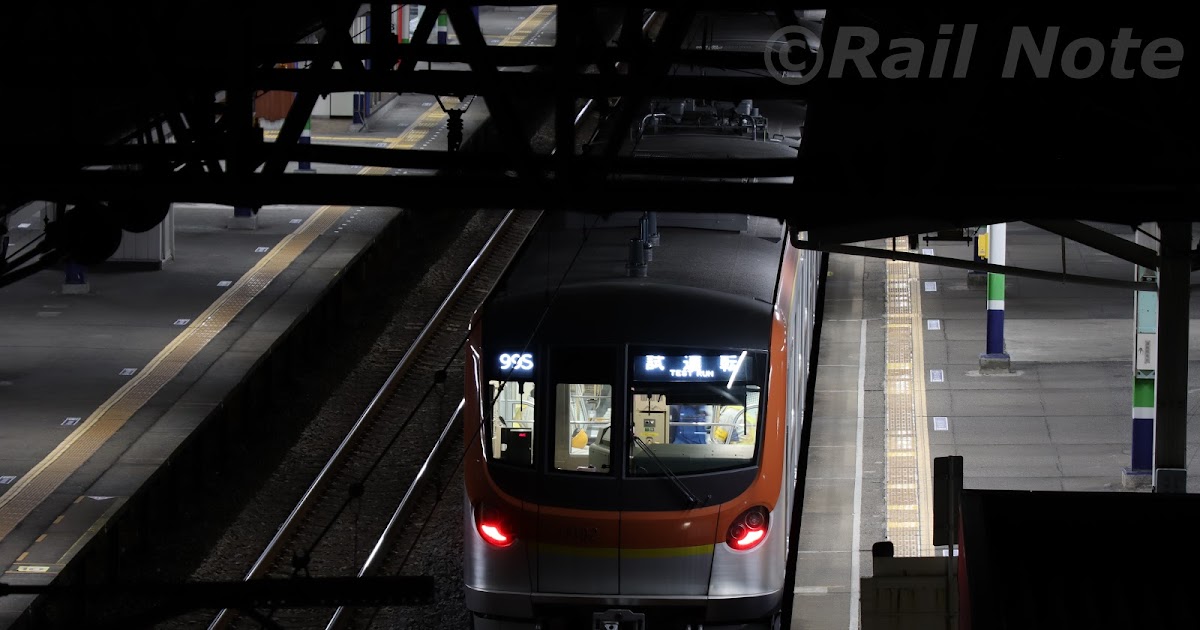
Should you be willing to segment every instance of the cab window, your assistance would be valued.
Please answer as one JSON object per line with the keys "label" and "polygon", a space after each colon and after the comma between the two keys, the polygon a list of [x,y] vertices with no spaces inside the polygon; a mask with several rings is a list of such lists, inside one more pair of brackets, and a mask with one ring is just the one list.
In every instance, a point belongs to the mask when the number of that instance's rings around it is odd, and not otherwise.
{"label": "cab window", "polygon": [[490,404],[489,432],[491,458],[503,462],[527,467],[532,465],[535,421],[534,386],[532,381],[494,381],[489,381],[488,389]]}
{"label": "cab window", "polygon": [[561,383],[556,386],[555,433],[555,469],[563,471],[592,472],[608,472],[610,468],[610,451],[602,445],[597,446],[602,437],[606,438],[612,423],[612,386],[608,384],[584,383]]}

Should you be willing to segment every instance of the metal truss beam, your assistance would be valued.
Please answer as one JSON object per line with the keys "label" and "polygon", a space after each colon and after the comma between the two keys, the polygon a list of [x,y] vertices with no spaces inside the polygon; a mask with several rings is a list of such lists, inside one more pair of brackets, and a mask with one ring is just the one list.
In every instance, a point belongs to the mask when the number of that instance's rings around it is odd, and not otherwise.
{"label": "metal truss beam", "polygon": [[434,580],[431,576],[370,576],[366,577],[312,577],[288,579],[266,578],[257,580],[228,582],[138,583],[107,585],[40,585],[0,584],[0,596],[34,594],[89,603],[89,610],[96,611],[106,607],[119,613],[89,619],[89,627],[110,628],[150,627],[187,611],[227,607],[243,610],[262,621],[267,619],[256,614],[254,608],[330,607],[341,606],[413,606],[435,603]]}
{"label": "metal truss beam", "polygon": [[[527,165],[533,177],[543,177],[560,172],[563,162],[558,155],[532,154],[520,161],[510,154],[465,153],[423,150],[314,144],[287,146],[276,143],[266,143],[242,149],[251,160],[268,161],[278,160],[332,164],[412,169],[447,170],[500,174]],[[718,178],[781,177],[791,176],[795,171],[797,158],[748,158],[731,160],[702,158],[669,158],[574,156],[567,163],[568,168],[597,175],[614,174],[654,175]],[[106,166],[122,164],[156,164],[177,166],[196,163],[205,158],[229,159],[231,151],[213,154],[199,147],[182,144],[153,144],[99,148],[78,147],[68,151],[75,166]],[[55,155],[35,152],[26,156],[36,156],[38,165],[54,164]],[[63,147],[54,147],[54,153],[62,152]],[[327,175],[319,174],[312,177],[323,178]]]}
{"label": "metal truss beam", "polygon": [[[412,57],[418,60],[445,63],[470,63],[472,52],[463,45],[440,45],[417,42],[404,44],[392,42],[352,43],[343,51],[335,53],[322,49],[321,44],[295,44],[273,51],[271,57],[262,59],[264,64],[327,60],[340,60],[346,57],[357,59],[372,59],[382,57],[386,60]],[[654,57],[666,63],[723,69],[760,70],[765,78],[769,76],[763,53],[715,50],[682,49],[654,52]],[[486,45],[487,57],[499,67],[542,66],[550,67],[557,59],[561,46],[508,46]],[[580,64],[615,64],[621,62],[637,62],[650,58],[651,52],[639,46],[627,47],[623,40],[620,47],[580,44],[573,54]]]}
{"label": "metal truss beam", "polygon": [[[702,96],[715,99],[734,100],[745,98],[774,99],[805,99],[810,93],[809,84],[787,85],[768,77],[714,77],[679,75],[642,76],[630,75],[576,74],[562,78],[551,72],[535,72],[501,71],[496,78],[512,91],[535,97],[547,98],[565,89],[577,97],[601,98],[618,95],[625,96],[642,93],[665,97]],[[489,88],[488,79],[472,72],[449,70],[430,70],[407,74],[397,71],[380,74],[335,70],[303,70],[273,69],[258,70],[254,83],[258,90],[300,91],[315,89],[325,92],[361,91],[402,92],[464,96],[483,93]]]}
{"label": "metal truss beam", "polygon": [[[305,125],[308,121],[316,104],[319,94],[323,93],[319,85],[308,85],[304,89],[292,90],[297,93],[275,142],[285,145],[297,145]],[[325,50],[335,51],[339,44],[345,46],[345,41],[333,34],[338,31],[347,32],[355,16],[355,8],[348,4],[338,12],[328,12],[326,19],[326,33],[318,46]],[[332,68],[333,58],[327,57],[314,61],[310,67],[301,72],[328,72]],[[283,173],[288,161],[276,159],[263,165],[264,171],[268,173]]]}
{"label": "metal truss beam", "polygon": [[473,74],[479,77],[482,89],[473,93],[483,96],[489,111],[495,118],[504,142],[515,156],[523,172],[531,153],[528,130],[524,129],[514,103],[512,88],[500,79],[500,71],[495,62],[488,55],[488,47],[480,27],[467,4],[449,3],[446,10],[451,24],[458,36],[460,44],[468,54],[469,63]]}
{"label": "metal truss beam", "polygon": [[[54,179],[16,178],[0,192],[0,204],[11,198],[61,198],[69,204],[79,200],[169,200],[177,202],[206,202],[231,205],[324,204],[395,206],[398,199],[436,199],[435,208],[528,208],[571,207],[583,210],[608,211],[635,203],[644,208],[666,211],[728,212],[731,207],[762,216],[794,217],[802,229],[845,225],[856,212],[885,207],[898,219],[909,218],[968,227],[979,224],[977,217],[1013,215],[1013,208],[1021,208],[1023,214],[1054,218],[1125,222],[1130,205],[1137,204],[1142,221],[1193,214],[1198,200],[1194,192],[1123,187],[1093,188],[1083,192],[1076,188],[998,188],[979,192],[943,191],[936,195],[924,190],[894,190],[885,195],[870,195],[846,191],[813,190],[797,184],[696,181],[662,181],[610,180],[587,182],[540,181],[534,186],[527,178],[446,176],[367,177],[335,174],[240,174],[200,175],[176,172],[163,174],[85,170]],[[419,201],[405,207],[420,207]]]}
{"label": "metal truss beam", "polygon": [[1157,283],[1106,278],[1073,274],[1059,273],[1013,266],[974,262],[939,256],[913,254],[904,252],[855,246],[815,243],[792,237],[792,242],[798,248],[859,256],[908,261],[971,270],[991,272],[1036,279],[1141,291],[1157,291]]}
{"label": "metal truss beam", "polygon": [[1057,234],[1129,262],[1151,269],[1158,269],[1159,257],[1155,251],[1091,226],[1075,221],[1030,219],[1025,222],[1041,229]]}

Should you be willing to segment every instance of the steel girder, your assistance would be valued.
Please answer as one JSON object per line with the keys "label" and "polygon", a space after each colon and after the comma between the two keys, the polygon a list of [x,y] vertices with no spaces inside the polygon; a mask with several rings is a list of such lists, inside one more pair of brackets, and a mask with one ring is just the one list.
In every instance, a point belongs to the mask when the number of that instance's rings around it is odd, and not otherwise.
{"label": "steel girder", "polygon": [[[617,207],[642,194],[637,203],[669,209],[727,209],[729,203],[752,198],[758,211],[823,230],[825,243],[848,242],[861,235],[907,233],[895,220],[870,222],[859,215],[879,210],[967,227],[980,224],[982,215],[1113,221],[1131,224],[1195,211],[1195,123],[1177,114],[1188,107],[1163,96],[1192,94],[1175,86],[1132,78],[1118,86],[1164,108],[1162,120],[1131,114],[1121,120],[1140,132],[1121,138],[1125,152],[1150,152],[1159,161],[1140,159],[1082,162],[1097,150],[1064,151],[1086,134],[1062,137],[1056,145],[1019,152],[979,133],[987,126],[921,135],[944,119],[967,126],[971,115],[958,112],[945,119],[945,103],[967,93],[963,103],[1008,115],[1079,92],[1088,107],[1115,93],[1109,83],[1062,81],[1000,83],[986,76],[952,82],[815,79],[802,85],[788,85],[766,73],[764,53],[683,47],[693,13],[771,11],[780,26],[798,26],[794,4],[783,0],[738,2],[580,1],[561,7],[555,47],[487,47],[468,13],[469,2],[432,3],[413,40],[426,42],[437,10],[445,7],[461,37],[460,45],[398,44],[385,38],[381,19],[372,22],[372,44],[351,44],[345,28],[362,3],[324,2],[312,27],[333,34],[317,44],[250,42],[239,51],[241,67],[205,63],[207,49],[180,60],[181,72],[157,77],[160,89],[173,95],[174,111],[162,112],[179,144],[132,147],[60,145],[40,156],[35,146],[21,149],[33,158],[11,170],[1,203],[32,197],[76,202],[129,199],[131,191],[158,200],[266,204],[283,202],[388,204],[402,188],[406,199],[422,187],[463,191],[447,204],[465,207]],[[781,99],[810,104],[802,151],[795,160],[686,159],[643,161],[614,157],[640,96]],[[505,153],[481,154],[366,149],[296,144],[316,94],[340,91],[375,91],[484,96],[504,139]],[[935,33],[940,23],[970,21],[970,11],[830,10],[821,48],[834,47],[837,25],[869,24],[885,35]],[[578,155],[565,107],[586,98],[600,101],[626,95],[608,120],[607,156]],[[281,174],[286,163],[297,161],[371,165],[454,172],[454,177],[436,180],[418,175],[349,182],[321,172],[296,181]],[[248,96],[259,90],[288,90],[300,94],[276,142],[266,143],[242,119]],[[513,101],[519,98],[555,106],[556,154],[552,157],[531,152],[529,138],[544,121],[531,119]],[[625,33],[609,43],[596,38],[589,13],[601,7],[624,9]],[[631,175],[712,178],[792,176],[794,184],[687,181],[640,182],[612,179]],[[1075,226],[1059,223],[1056,231],[1140,261],[1145,255]],[[631,34],[645,8],[667,15],[657,36],[648,42]],[[79,169],[120,163],[169,165],[176,172],[105,172]],[[418,61],[464,63],[463,69],[416,70]],[[740,72],[737,76],[676,73],[683,66]],[[1032,118],[1035,136],[1050,136],[1059,126]],[[114,85],[139,85],[145,77],[108,75]],[[289,61],[309,61],[306,70],[276,67]],[[1151,25],[1160,30],[1179,20],[1165,15]],[[1162,128],[1185,120],[1173,139]],[[1011,129],[997,124],[994,136],[1003,140]],[[221,160],[237,165],[234,173],[220,172]],[[204,97],[224,90],[225,103]],[[1061,11],[1040,21],[1071,18]]]}

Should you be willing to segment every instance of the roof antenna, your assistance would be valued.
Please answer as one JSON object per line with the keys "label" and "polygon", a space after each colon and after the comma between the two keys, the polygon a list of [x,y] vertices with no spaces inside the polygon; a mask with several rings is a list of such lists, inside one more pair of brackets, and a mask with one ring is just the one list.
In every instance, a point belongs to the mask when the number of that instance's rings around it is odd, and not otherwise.
{"label": "roof antenna", "polygon": [[646,242],[639,238],[630,239],[629,250],[629,257],[626,267],[628,277],[634,277],[643,278],[647,276],[646,253],[648,251]]}
{"label": "roof antenna", "polygon": [[644,258],[647,263],[653,261],[653,248],[654,244],[650,236],[650,231],[648,213],[644,212],[639,221],[640,234],[639,239],[643,244],[644,250]]}

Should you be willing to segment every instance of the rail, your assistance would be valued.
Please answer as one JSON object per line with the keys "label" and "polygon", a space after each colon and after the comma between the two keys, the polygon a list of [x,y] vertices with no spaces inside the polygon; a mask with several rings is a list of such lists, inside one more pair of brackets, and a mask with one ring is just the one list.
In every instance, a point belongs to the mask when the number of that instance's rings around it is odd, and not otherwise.
{"label": "rail", "polygon": [[[290,540],[305,516],[323,493],[354,447],[367,427],[379,413],[384,404],[393,394],[402,377],[408,372],[429,338],[440,325],[449,306],[455,302],[479,270],[481,261],[486,259],[499,241],[499,237],[512,222],[515,212],[510,210],[498,226],[455,286],[443,301],[378,391],[320,472],[243,579],[247,581],[262,577],[280,554],[286,541]],[[229,609],[222,609],[208,628],[214,630],[225,628],[230,616]]]}

